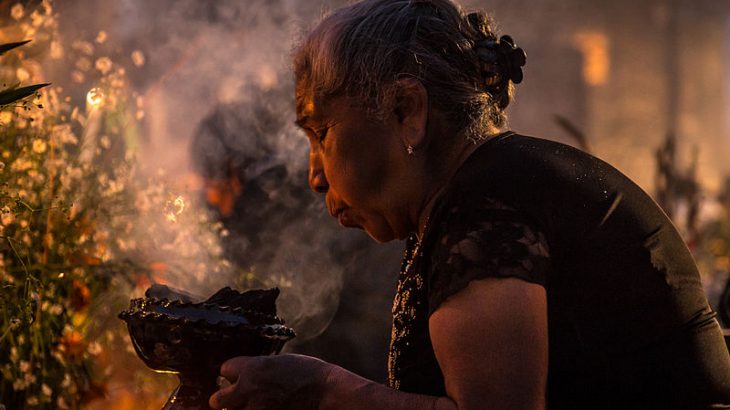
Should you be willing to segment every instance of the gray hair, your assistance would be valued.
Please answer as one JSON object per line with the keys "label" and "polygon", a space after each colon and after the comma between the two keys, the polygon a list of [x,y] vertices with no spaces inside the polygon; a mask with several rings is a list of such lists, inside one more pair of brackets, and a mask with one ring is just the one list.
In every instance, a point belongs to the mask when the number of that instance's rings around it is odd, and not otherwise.
{"label": "gray hair", "polygon": [[478,41],[497,41],[489,17],[483,13],[466,14],[450,0],[365,0],[337,10],[323,19],[309,34],[294,52],[294,69],[298,90],[306,91],[316,99],[324,100],[332,96],[345,95],[359,100],[375,115],[381,115],[390,107],[397,79],[405,77],[414,77],[421,81],[427,91],[431,108],[440,111],[453,126],[454,133],[478,141],[490,128],[503,126],[506,119],[504,112],[512,97],[513,87],[507,78],[497,87],[490,87],[489,79],[485,79],[476,49]]}

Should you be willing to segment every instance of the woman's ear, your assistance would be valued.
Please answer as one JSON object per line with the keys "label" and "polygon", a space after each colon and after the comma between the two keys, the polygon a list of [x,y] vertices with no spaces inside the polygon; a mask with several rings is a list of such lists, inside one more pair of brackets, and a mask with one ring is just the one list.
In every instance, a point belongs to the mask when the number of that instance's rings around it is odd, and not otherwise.
{"label": "woman's ear", "polygon": [[423,142],[426,136],[427,121],[428,115],[428,95],[426,89],[420,81],[414,78],[409,77],[400,79],[396,83],[396,89],[394,105],[394,113],[399,125],[401,129],[400,136],[405,147],[411,146],[417,149]]}

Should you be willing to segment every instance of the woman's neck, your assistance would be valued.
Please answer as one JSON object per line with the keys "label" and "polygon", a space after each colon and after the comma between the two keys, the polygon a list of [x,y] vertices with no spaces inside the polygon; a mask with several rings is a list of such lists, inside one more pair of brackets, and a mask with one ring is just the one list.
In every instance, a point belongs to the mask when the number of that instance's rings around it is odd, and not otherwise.
{"label": "woman's neck", "polygon": [[452,178],[464,163],[480,145],[498,135],[499,131],[495,129],[490,132],[486,137],[477,141],[469,140],[465,138],[461,139],[459,145],[453,149],[445,159],[446,164],[442,169],[443,171],[426,184],[423,185],[432,189],[426,190],[417,218],[416,229],[417,238],[421,240],[428,226],[429,218],[438,199],[448,186]]}

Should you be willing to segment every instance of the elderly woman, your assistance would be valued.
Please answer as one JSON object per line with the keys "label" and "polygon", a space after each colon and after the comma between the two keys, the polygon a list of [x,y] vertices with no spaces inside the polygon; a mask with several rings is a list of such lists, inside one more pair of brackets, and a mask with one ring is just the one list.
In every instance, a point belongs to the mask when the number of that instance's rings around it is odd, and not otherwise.
{"label": "elderly woman", "polygon": [[484,13],[463,14],[450,0],[367,0],[333,12],[314,29],[295,53],[297,121],[310,139],[310,186],[325,197],[327,208],[343,226],[361,228],[379,242],[408,238],[394,306],[388,386],[379,385],[315,358],[291,355],[231,359],[220,373],[233,383],[210,398],[212,407],[360,409],[668,409],[730,408],[730,361],[718,323],[704,296],[693,259],[669,219],[643,191],[607,163],[562,144],[500,131],[514,83],[521,82],[524,55],[507,36],[496,38]]}

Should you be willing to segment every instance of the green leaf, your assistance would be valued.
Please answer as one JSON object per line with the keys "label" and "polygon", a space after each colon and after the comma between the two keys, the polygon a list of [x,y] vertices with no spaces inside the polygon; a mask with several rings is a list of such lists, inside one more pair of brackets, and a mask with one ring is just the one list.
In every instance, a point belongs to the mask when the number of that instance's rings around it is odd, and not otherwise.
{"label": "green leaf", "polygon": [[44,84],[39,84],[12,89],[7,89],[0,92],[0,106],[7,105],[27,97],[33,94],[38,90],[51,84],[49,83],[42,83]]}
{"label": "green leaf", "polygon": [[26,41],[16,42],[10,43],[0,44],[0,56],[8,51],[21,46],[30,42],[32,40],[24,40]]}

